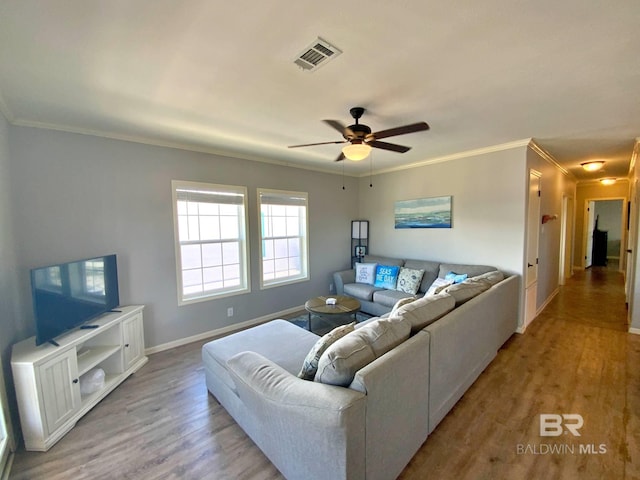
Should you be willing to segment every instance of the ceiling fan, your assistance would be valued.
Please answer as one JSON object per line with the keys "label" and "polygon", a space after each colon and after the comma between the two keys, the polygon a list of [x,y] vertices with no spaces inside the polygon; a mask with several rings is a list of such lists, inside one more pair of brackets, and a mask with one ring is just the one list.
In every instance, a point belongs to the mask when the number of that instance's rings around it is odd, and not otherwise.
{"label": "ceiling fan", "polygon": [[420,122],[412,124],[380,131],[372,133],[370,126],[358,123],[366,109],[361,107],[355,107],[350,109],[350,114],[355,119],[355,124],[345,127],[341,122],[334,120],[324,120],[325,123],[342,134],[345,140],[337,141],[332,141],[288,146],[288,148],[295,148],[321,145],[349,143],[342,151],[335,161],[341,161],[345,158],[356,161],[362,160],[368,156],[372,147],[402,153],[409,151],[411,147],[385,142],[378,141],[380,139],[422,131],[429,130],[429,125],[425,122]]}

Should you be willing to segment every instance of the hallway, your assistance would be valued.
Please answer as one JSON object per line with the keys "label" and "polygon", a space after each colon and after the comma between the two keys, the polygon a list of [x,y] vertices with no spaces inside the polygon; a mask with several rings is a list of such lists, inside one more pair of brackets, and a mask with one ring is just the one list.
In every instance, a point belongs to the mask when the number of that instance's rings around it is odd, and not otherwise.
{"label": "hallway", "polygon": [[[623,275],[616,270],[598,267],[576,273],[522,335],[515,334],[505,345],[496,358],[429,438],[400,477],[404,480],[433,479],[640,479],[640,336],[627,334]],[[540,436],[540,414],[580,414],[584,421],[579,437],[566,432],[558,436]]]}

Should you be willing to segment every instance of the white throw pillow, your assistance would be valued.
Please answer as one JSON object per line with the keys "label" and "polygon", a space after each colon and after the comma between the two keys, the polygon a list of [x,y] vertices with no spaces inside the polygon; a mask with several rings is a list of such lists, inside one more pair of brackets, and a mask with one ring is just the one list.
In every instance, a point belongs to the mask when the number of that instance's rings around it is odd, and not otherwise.
{"label": "white throw pillow", "polygon": [[427,291],[425,296],[435,295],[439,293],[447,287],[453,284],[453,281],[447,280],[443,278],[436,278]]}
{"label": "white throw pillow", "polygon": [[375,263],[360,263],[356,262],[355,265],[355,282],[358,283],[373,285],[375,281],[375,277],[377,264]]}

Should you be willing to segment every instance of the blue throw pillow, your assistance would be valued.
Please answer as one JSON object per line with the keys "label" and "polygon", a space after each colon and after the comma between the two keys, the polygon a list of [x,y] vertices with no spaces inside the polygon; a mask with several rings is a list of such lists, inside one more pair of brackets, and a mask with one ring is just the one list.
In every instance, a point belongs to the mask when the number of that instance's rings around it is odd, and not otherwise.
{"label": "blue throw pillow", "polygon": [[396,287],[398,277],[400,268],[399,266],[395,266],[377,265],[374,286],[380,288],[391,289],[395,289]]}
{"label": "blue throw pillow", "polygon": [[450,272],[445,275],[445,280],[453,282],[454,284],[461,283],[465,280],[467,279],[468,275],[466,274],[457,274],[454,272]]}

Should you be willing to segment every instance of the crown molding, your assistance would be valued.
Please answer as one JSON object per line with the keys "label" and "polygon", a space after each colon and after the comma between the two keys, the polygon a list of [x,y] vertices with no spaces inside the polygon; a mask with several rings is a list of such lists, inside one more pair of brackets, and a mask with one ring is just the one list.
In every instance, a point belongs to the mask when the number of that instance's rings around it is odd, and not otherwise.
{"label": "crown molding", "polygon": [[629,169],[629,173],[630,175],[633,171],[635,167],[638,157],[640,154],[640,137],[635,138],[635,142],[630,161]]}
{"label": "crown molding", "polygon": [[571,179],[579,183],[579,180],[574,176],[575,175],[566,169],[566,168],[559,164],[555,157],[538,144],[534,139],[532,139],[529,146],[539,155],[543,158],[548,162],[554,166],[564,174]]}
{"label": "crown molding", "polygon": [[470,150],[424,160],[422,161],[400,166],[377,170],[370,173],[359,174],[360,178],[382,174],[417,168],[429,165],[478,156],[480,155],[524,147],[530,144],[532,138],[528,138],[511,142]]}
{"label": "crown molding", "polygon": [[39,122],[20,120],[19,119],[12,121],[8,119],[12,125],[23,127],[43,129],[83,135],[93,136],[112,140],[116,140],[129,142],[152,146],[167,148],[239,159],[253,161],[280,166],[305,170],[348,177],[358,177],[358,174],[343,172],[337,172],[328,168],[324,168],[315,166],[309,166],[291,162],[271,159],[245,153],[207,147],[200,147],[185,143],[164,141],[141,136],[130,135],[79,128],[61,124],[51,124],[43,122]]}

